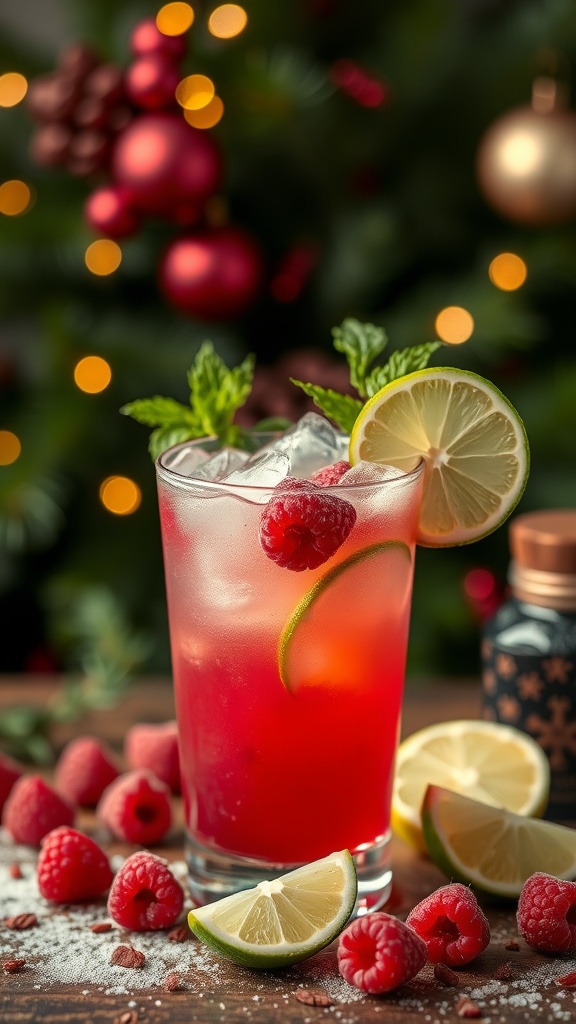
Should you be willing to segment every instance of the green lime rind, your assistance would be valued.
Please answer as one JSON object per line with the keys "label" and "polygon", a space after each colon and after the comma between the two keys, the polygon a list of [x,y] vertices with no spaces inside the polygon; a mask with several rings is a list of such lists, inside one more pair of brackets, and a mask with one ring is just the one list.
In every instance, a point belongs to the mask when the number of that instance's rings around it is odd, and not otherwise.
{"label": "green lime rind", "polygon": [[302,943],[283,943],[277,946],[249,944],[235,937],[225,938],[220,929],[214,930],[203,918],[210,919],[213,908],[231,898],[226,896],[223,900],[190,911],[188,915],[188,925],[197,938],[219,955],[242,966],[264,970],[285,967],[301,962],[328,946],[341,932],[349,920],[355,908],[358,890],[356,868],[352,856],[348,850],[340,851],[345,864],[350,884],[341,908],[327,931],[321,930],[321,939],[314,938]]}
{"label": "green lime rind", "polygon": [[311,587],[298,604],[288,620],[280,636],[278,651],[278,661],[280,678],[285,688],[291,693],[295,692],[288,680],[288,658],[290,646],[299,623],[317,600],[334,582],[348,570],[354,567],[364,560],[389,550],[403,550],[410,562],[411,558],[410,548],[403,541],[391,540],[393,541],[378,542],[357,551],[333,567]]}

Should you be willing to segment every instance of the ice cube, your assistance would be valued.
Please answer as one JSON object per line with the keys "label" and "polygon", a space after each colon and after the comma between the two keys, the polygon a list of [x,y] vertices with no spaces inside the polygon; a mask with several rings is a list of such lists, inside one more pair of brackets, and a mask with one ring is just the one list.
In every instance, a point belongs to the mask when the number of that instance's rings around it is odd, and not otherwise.
{"label": "ice cube", "polygon": [[[285,453],[274,450],[262,450],[249,458],[241,467],[228,474],[223,483],[235,485],[235,494],[255,503],[262,504],[269,500],[270,494],[265,491],[259,493],[248,489],[257,488],[263,488],[272,489],[284,480],[291,472],[290,460]],[[238,485],[246,485],[246,492],[241,492],[237,489]]]}
{"label": "ice cube", "polygon": [[240,468],[247,461],[248,457],[247,453],[231,448],[224,448],[213,455],[199,466],[193,474],[196,479],[217,482],[221,481],[230,474]]}
{"label": "ice cube", "polygon": [[390,465],[378,464],[364,461],[360,461],[343,475],[339,482],[340,486],[362,484],[378,484],[387,480],[397,479],[405,475],[405,471],[396,467]]}
{"label": "ice cube", "polygon": [[347,457],[348,447],[348,437],[336,430],[328,420],[313,412],[308,412],[279,438],[265,447],[262,451],[269,450],[286,453],[290,460],[290,474],[302,478],[306,478],[319,469]]}
{"label": "ice cube", "polygon": [[187,446],[172,454],[166,464],[170,471],[189,477],[194,476],[199,466],[209,458],[208,453],[199,447],[189,447]]}

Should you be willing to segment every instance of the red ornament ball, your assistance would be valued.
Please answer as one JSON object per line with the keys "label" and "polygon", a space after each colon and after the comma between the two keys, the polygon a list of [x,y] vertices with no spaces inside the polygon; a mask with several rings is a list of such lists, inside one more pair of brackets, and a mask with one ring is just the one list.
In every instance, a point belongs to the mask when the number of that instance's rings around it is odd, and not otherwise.
{"label": "red ornament ball", "polygon": [[175,208],[191,203],[202,203],[218,189],[222,175],[222,161],[220,151],[212,136],[201,130],[192,128],[179,114],[164,112],[155,114],[144,114],[134,119],[117,137],[112,160],[113,178],[131,192],[134,209],[161,216],[169,216]]}
{"label": "red ornament ball", "polygon": [[85,219],[91,228],[112,238],[121,238],[134,234],[140,226],[140,220],[132,208],[130,192],[122,186],[111,184],[98,188],[90,195],[85,204],[84,211]]}
{"label": "red ornament ball", "polygon": [[180,61],[186,52],[187,46],[186,39],[184,35],[172,36],[166,35],[159,30],[153,17],[140,22],[133,30],[130,41],[133,53],[138,57],[160,54],[175,62]]}
{"label": "red ornament ball", "polygon": [[224,227],[176,239],[164,253],[159,270],[160,287],[168,301],[179,310],[198,318],[223,320],[240,315],[254,302],[261,285],[263,274],[262,257],[259,248],[252,238],[239,228]]}
{"label": "red ornament ball", "polygon": [[161,54],[150,54],[140,58],[131,65],[126,74],[125,81],[126,92],[134,104],[149,110],[157,110],[174,105],[175,101],[174,97],[176,88],[180,80],[181,76],[174,64]]}

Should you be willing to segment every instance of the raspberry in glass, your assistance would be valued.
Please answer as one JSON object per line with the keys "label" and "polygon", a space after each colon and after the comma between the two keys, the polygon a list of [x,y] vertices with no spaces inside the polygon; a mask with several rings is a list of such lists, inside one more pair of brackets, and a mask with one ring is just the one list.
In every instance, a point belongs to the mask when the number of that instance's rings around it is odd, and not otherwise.
{"label": "raspberry in glass", "polygon": [[406,920],[407,925],[414,929],[426,944],[428,959],[433,963],[441,963],[451,966],[463,965],[472,961],[486,948],[490,940],[490,929],[488,921],[471,889],[461,883],[453,883],[439,888],[419,903],[409,914]]}
{"label": "raspberry in glass", "polygon": [[338,971],[346,981],[363,991],[373,994],[389,992],[415,977],[425,964],[427,957],[425,943],[413,930],[394,917],[384,912],[375,912],[356,919],[340,935],[338,949]]}
{"label": "raspberry in glass", "polygon": [[310,480],[318,486],[324,487],[327,486],[334,486],[339,483],[343,475],[352,467],[348,461],[342,460],[332,464],[321,468],[311,475]]}
{"label": "raspberry in glass", "polygon": [[127,858],[116,874],[108,898],[108,912],[113,919],[123,927],[134,931],[148,931],[171,927],[177,920],[182,910],[184,899],[184,894],[182,888],[170,869],[166,861],[147,851],[138,851]]}
{"label": "raspberry in glass", "polygon": [[549,953],[561,953],[576,950],[576,882],[563,880],[542,872],[536,872],[525,882],[520,894],[517,910],[517,923],[520,934],[533,949]]}
{"label": "raspberry in glass", "polygon": [[74,805],[95,808],[103,792],[121,773],[111,748],[104,742],[92,736],[81,736],[70,741],[62,751],[55,769],[55,787],[62,796]]}
{"label": "raspberry in glass", "polygon": [[163,840],[171,825],[170,789],[150,771],[138,769],[121,775],[104,791],[96,811],[98,818],[116,838],[145,846],[153,845]]}
{"label": "raspberry in glass", "polygon": [[260,522],[260,543],[266,555],[280,566],[296,571],[316,568],[330,558],[346,540],[356,520],[356,511],[350,503],[307,482],[286,478],[263,509]]}
{"label": "raspberry in glass", "polygon": [[66,801],[40,776],[32,774],[23,776],[15,783],[3,809],[2,823],[15,842],[34,846],[38,846],[43,838],[51,831],[61,825],[74,825],[74,808]]}
{"label": "raspberry in glass", "polygon": [[43,838],[37,865],[37,877],[40,893],[45,899],[58,903],[72,903],[92,900],[96,899],[109,889],[113,878],[113,873],[106,855],[96,842],[86,835],[71,828],[63,826],[53,830]]}

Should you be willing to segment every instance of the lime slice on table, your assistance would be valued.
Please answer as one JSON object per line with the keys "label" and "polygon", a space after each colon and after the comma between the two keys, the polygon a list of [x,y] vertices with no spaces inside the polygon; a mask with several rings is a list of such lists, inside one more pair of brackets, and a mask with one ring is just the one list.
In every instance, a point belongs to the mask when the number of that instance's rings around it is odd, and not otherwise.
{"label": "lime slice on table", "polygon": [[424,836],[430,856],[448,878],[473,885],[478,890],[495,896],[517,898],[525,881],[536,871],[547,873],[563,879],[576,879],[576,830],[546,821],[520,816],[501,808],[493,807],[432,784],[427,790],[422,810]]}
{"label": "lime slice on table", "polygon": [[512,405],[492,383],[469,371],[435,367],[417,371],[388,383],[366,403],[352,429],[349,456],[352,465],[364,461],[392,465],[408,471],[423,457],[426,464],[418,543],[424,546],[450,546],[471,542],[490,533],[506,519],[521,497],[527,480],[529,465],[529,447],[523,423]]}
{"label": "lime slice on table", "polygon": [[348,850],[343,850],[294,870],[274,880],[260,882],[256,887],[231,895],[211,904],[189,911],[188,922],[194,934],[221,955],[243,965],[258,968],[275,968],[296,963],[312,955],[326,946],[340,933],[353,911],[357,894],[357,878],[353,859]]}
{"label": "lime slice on table", "polygon": [[503,807],[522,816],[537,816],[544,812],[548,798],[550,782],[549,762],[541,747],[529,736],[512,726],[481,720],[456,720],[431,725],[402,740],[397,752],[392,804],[392,826],[397,835],[421,852],[426,849],[422,832],[421,805],[429,783],[465,794],[486,804]]}
{"label": "lime slice on table", "polygon": [[[292,692],[305,686],[353,686],[374,675],[374,664],[365,664],[374,646],[368,639],[382,631],[382,606],[373,584],[374,580],[385,581],[386,600],[400,616],[410,595],[411,573],[407,571],[411,561],[410,548],[402,541],[387,541],[373,544],[354,553],[332,568],[311,587],[298,604],[281,633],[279,644],[279,673],[285,687]],[[350,631],[335,630],[334,623],[350,622]],[[353,606],[355,612],[351,620],[350,611]]]}

